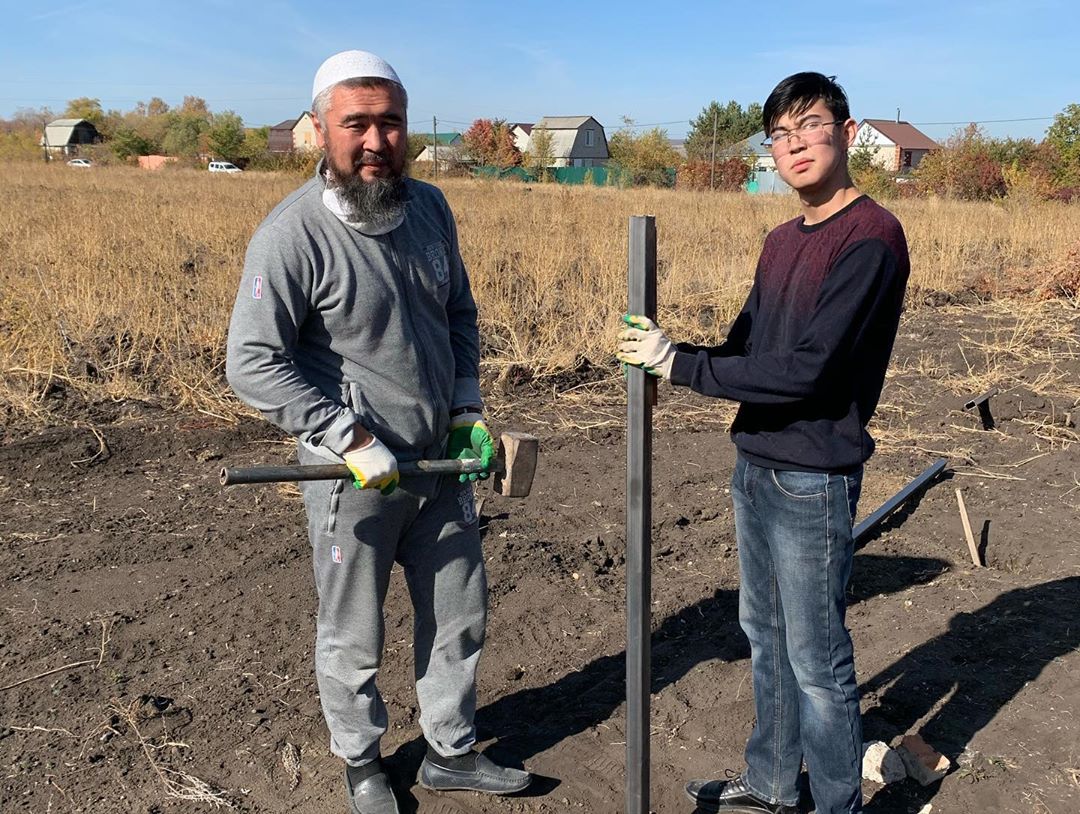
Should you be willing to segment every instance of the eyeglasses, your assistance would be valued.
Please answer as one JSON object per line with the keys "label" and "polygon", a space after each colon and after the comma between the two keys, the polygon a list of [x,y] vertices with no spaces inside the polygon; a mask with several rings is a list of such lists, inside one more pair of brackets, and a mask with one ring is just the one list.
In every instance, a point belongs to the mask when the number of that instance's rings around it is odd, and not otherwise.
{"label": "eyeglasses", "polygon": [[838,120],[823,122],[812,120],[790,130],[778,129],[771,132],[763,145],[770,149],[775,153],[787,153],[790,149],[790,138],[797,135],[804,144],[815,144],[824,141],[826,136],[825,127],[832,126],[845,123]]}

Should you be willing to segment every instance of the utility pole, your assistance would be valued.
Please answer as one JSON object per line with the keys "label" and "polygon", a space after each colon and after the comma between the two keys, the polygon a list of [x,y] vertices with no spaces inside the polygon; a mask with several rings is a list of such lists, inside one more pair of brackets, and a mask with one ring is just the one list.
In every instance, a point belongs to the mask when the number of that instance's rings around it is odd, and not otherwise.
{"label": "utility pole", "polygon": [[715,188],[715,164],[716,144],[717,122],[717,117],[718,111],[714,109],[712,133],[711,165],[710,170],[710,188],[711,190]]}
{"label": "utility pole", "polygon": [[438,158],[437,147],[438,143],[437,128],[437,119],[433,115],[433,179],[437,179],[438,175]]}

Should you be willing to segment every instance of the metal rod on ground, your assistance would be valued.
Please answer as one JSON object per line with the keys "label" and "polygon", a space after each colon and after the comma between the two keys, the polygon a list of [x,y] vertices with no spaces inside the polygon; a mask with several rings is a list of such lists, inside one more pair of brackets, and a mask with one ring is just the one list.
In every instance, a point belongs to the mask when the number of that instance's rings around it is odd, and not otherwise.
{"label": "metal rod on ground", "polygon": [[859,548],[865,537],[891,513],[933,480],[945,468],[947,461],[943,458],[936,461],[853,529],[853,537],[855,548]]}
{"label": "metal rod on ground", "polygon": [[[627,814],[649,814],[650,778],[649,709],[651,682],[650,638],[651,634],[651,497],[652,409],[656,399],[656,379],[639,368],[627,367],[627,492],[626,537],[627,621],[626,676],[627,708],[626,739],[627,745],[626,788]],[[632,216],[629,222],[628,313],[644,315],[653,320],[656,315],[656,237],[655,218],[651,216]]]}

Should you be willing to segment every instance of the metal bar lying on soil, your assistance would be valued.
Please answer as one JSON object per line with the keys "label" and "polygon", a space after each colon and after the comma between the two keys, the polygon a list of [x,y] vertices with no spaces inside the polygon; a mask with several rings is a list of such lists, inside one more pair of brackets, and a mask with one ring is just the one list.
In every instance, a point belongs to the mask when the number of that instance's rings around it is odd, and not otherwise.
{"label": "metal bar lying on soil", "polygon": [[854,528],[853,537],[856,549],[869,533],[896,509],[928,485],[943,471],[947,464],[946,458],[939,458],[930,466]]}

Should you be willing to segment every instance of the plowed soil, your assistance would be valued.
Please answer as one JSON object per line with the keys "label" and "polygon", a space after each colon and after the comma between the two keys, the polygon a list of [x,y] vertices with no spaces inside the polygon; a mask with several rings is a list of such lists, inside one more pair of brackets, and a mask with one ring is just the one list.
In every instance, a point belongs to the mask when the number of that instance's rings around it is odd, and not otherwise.
{"label": "plowed soil", "polygon": [[[218,468],[290,461],[293,447],[279,432],[253,417],[234,423],[143,404],[86,404],[58,389],[45,425],[12,418],[0,433],[0,809],[4,812],[188,812],[228,806],[244,812],[345,812],[341,763],[330,755],[311,664],[316,605],[302,505],[294,486],[219,487]],[[944,475],[881,526],[856,556],[848,621],[854,637],[867,738],[894,742],[914,731],[954,762],[950,775],[935,785],[866,783],[867,811],[1014,812],[1080,812],[1080,447],[1077,442],[1075,311],[1054,311],[1073,335],[1033,333],[1030,342],[1059,346],[1051,383],[1043,363],[1003,360],[992,406],[996,427],[987,431],[950,384],[970,373],[971,359],[956,347],[1008,338],[1023,318],[977,307],[921,308],[905,318],[876,430],[883,442],[867,469],[860,515],[865,516],[941,455],[948,458]],[[531,431],[541,437],[542,458],[531,497],[514,501],[479,490],[490,586],[489,637],[481,667],[479,725],[484,748],[539,775],[531,790],[508,799],[424,791],[413,780],[423,752],[412,680],[411,613],[401,572],[395,572],[386,608],[386,652],[379,680],[392,720],[382,748],[405,812],[613,812],[624,810],[625,452],[618,383],[578,385],[506,380],[489,388],[498,428]],[[737,556],[728,486],[734,451],[724,431],[730,408],[663,386],[654,436],[652,809],[663,814],[692,811],[681,790],[686,780],[738,770],[753,717],[748,648],[737,622]],[[971,563],[955,492],[961,487],[985,568]]]}

